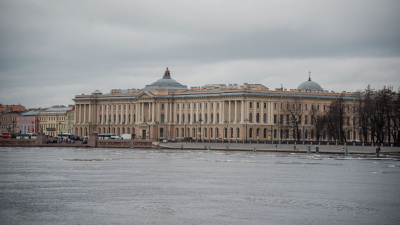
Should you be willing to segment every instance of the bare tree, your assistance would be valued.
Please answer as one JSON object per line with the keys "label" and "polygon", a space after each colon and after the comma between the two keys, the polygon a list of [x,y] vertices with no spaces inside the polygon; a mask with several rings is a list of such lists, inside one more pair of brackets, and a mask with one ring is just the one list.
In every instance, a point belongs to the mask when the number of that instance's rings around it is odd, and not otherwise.
{"label": "bare tree", "polygon": [[286,102],[286,106],[283,110],[285,114],[289,115],[289,119],[292,120],[288,123],[291,124],[296,129],[297,139],[299,142],[300,140],[300,135],[299,128],[299,124],[301,124],[302,120],[303,111],[300,105],[301,105],[300,99],[299,98],[295,98]]}
{"label": "bare tree", "polygon": [[325,113],[328,131],[329,132],[331,137],[332,137],[336,140],[339,140],[343,142],[346,142],[346,137],[344,129],[343,130],[344,124],[344,119],[346,115],[345,108],[345,102],[343,98],[343,93],[341,96],[332,101],[332,102],[329,107],[329,110]]}

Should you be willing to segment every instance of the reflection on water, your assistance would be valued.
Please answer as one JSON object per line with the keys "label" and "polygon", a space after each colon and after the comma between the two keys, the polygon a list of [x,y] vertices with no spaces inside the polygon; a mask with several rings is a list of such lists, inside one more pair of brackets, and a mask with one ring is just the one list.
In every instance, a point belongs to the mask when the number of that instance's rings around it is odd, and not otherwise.
{"label": "reflection on water", "polygon": [[397,157],[380,157],[361,155],[336,155],[285,153],[203,151],[104,149],[74,148],[0,148],[0,221],[4,224],[398,224],[400,207],[398,192],[400,184],[400,163]]}

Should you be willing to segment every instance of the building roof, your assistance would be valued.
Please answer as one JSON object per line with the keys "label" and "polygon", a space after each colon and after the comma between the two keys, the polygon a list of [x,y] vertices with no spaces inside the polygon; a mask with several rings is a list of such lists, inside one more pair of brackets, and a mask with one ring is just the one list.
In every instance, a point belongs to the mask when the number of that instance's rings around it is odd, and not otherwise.
{"label": "building roof", "polygon": [[[297,90],[302,91],[300,90],[306,89],[308,91],[316,90],[321,91],[323,91],[323,88],[317,83],[311,80],[310,76],[309,75],[309,79],[306,81],[300,84],[297,88]],[[311,73],[310,71],[309,73]]]}
{"label": "building roof", "polygon": [[31,110],[33,111],[29,111],[21,114],[20,116],[35,116],[40,115],[38,114],[42,111],[35,111]]}
{"label": "building roof", "polygon": [[164,75],[162,79],[160,79],[153,83],[149,85],[146,85],[144,89],[181,89],[188,90],[187,86],[179,83],[176,80],[172,79],[171,80],[170,72],[167,66],[167,68]]}

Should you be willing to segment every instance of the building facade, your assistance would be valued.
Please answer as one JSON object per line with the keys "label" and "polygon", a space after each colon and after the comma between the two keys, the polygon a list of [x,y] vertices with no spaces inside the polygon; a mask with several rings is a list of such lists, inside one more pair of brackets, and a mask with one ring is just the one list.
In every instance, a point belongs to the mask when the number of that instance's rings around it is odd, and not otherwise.
{"label": "building facade", "polygon": [[41,111],[27,111],[29,112],[22,113],[17,119],[17,132],[20,133],[37,133],[37,119],[40,112]]}
{"label": "building facade", "polygon": [[44,133],[50,136],[57,136],[57,134],[62,133],[67,133],[67,128],[66,124],[67,118],[67,112],[71,110],[72,110],[73,106],[68,106],[68,107],[61,105],[55,105],[48,109],[44,110],[44,111],[39,113],[38,117],[39,121],[39,130]]}
{"label": "building facade", "polygon": [[18,117],[20,116],[21,112],[8,112],[1,114],[0,125],[1,129],[1,133],[17,133],[17,127]]}
{"label": "building facade", "polygon": [[[141,89],[113,89],[110,93],[104,94],[97,90],[89,95],[76,95],[74,99],[75,103],[75,113],[74,134],[82,136],[94,131],[100,133],[113,133],[120,136],[124,133],[134,134],[137,139],[161,139],[190,137],[205,140],[252,141],[295,140],[298,134],[302,140],[329,140],[326,131],[322,131],[318,139],[315,130],[314,117],[326,110],[334,99],[342,96],[348,110],[345,121],[346,136],[350,139],[359,139],[359,134],[356,126],[349,121],[355,121],[355,102],[357,95],[353,93],[336,93],[323,90],[319,84],[310,79],[300,84],[298,88],[289,90],[281,88],[272,90],[260,84],[213,84],[189,88],[172,79],[168,67],[163,77],[157,81]],[[296,121],[296,127],[293,126],[293,110],[297,111]]]}
{"label": "building facade", "polygon": [[73,110],[67,111],[66,125],[67,125],[66,129],[67,133],[69,133],[74,134],[73,127],[75,120],[75,109],[71,109]]}

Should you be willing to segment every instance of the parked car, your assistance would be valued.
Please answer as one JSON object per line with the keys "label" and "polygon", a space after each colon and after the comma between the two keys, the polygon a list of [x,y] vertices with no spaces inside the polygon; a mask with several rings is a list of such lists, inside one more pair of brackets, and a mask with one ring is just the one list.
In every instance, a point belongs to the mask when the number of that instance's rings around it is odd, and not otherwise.
{"label": "parked car", "polygon": [[181,140],[184,142],[188,142],[193,141],[192,137],[185,137]]}
{"label": "parked car", "polygon": [[88,142],[88,138],[89,137],[85,136],[82,141],[82,144],[87,144]]}
{"label": "parked car", "polygon": [[177,142],[177,140],[175,139],[168,139],[168,142]]}

